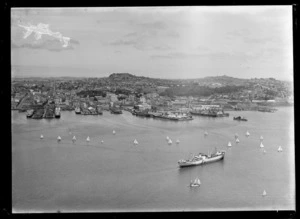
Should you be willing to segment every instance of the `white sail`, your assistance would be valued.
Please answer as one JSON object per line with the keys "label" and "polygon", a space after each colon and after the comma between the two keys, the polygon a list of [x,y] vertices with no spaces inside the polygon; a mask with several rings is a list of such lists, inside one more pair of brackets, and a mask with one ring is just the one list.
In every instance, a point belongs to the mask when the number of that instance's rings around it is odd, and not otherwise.
{"label": "white sail", "polygon": [[90,141],[90,137],[88,136],[86,140],[88,143]]}
{"label": "white sail", "polygon": [[43,139],[43,135],[41,135],[40,138]]}
{"label": "white sail", "polygon": [[114,129],[113,132],[114,135],[116,133]]}
{"label": "white sail", "polygon": [[74,141],[76,141],[76,137],[74,135],[72,139]]}
{"label": "white sail", "polygon": [[101,139],[101,143],[104,143],[103,139],[102,141]]}
{"label": "white sail", "polygon": [[260,147],[263,148],[264,146],[261,141]]}
{"label": "white sail", "polygon": [[167,135],[166,140],[169,140],[169,137]]}
{"label": "white sail", "polygon": [[199,177],[197,180],[197,184],[201,185],[199,184],[201,184]]}
{"label": "white sail", "polygon": [[262,194],[264,196],[268,195],[267,194],[265,190],[264,190]]}
{"label": "white sail", "polygon": [[238,138],[236,139],[236,143],[239,143],[240,142]]}
{"label": "white sail", "polygon": [[172,144],[172,140],[170,139],[169,138],[168,144]]}
{"label": "white sail", "polygon": [[278,151],[279,152],[281,152],[283,150],[281,146],[279,146]]}
{"label": "white sail", "polygon": [[232,145],[230,141],[228,144],[228,147],[231,147]]}
{"label": "white sail", "polygon": [[250,134],[247,130],[246,135],[247,137],[251,135]]}
{"label": "white sail", "polygon": [[59,142],[61,139],[61,137],[59,135],[57,139]]}
{"label": "white sail", "polygon": [[134,143],[136,146],[138,143],[138,142],[135,138]]}

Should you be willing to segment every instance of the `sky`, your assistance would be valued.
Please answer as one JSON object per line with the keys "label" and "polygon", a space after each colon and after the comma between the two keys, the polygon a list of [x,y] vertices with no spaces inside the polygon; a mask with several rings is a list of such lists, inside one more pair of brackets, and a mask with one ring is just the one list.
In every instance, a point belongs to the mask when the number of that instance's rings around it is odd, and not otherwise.
{"label": "sky", "polygon": [[106,77],[113,73],[120,73],[125,72],[140,76],[176,79],[197,78],[225,75],[240,78],[264,78],[271,77],[281,80],[293,81],[293,51],[292,6],[171,6],[167,7],[124,7],[58,8],[11,8],[11,54],[12,76],[21,77],[31,76],[48,77],[64,76],[87,77]]}

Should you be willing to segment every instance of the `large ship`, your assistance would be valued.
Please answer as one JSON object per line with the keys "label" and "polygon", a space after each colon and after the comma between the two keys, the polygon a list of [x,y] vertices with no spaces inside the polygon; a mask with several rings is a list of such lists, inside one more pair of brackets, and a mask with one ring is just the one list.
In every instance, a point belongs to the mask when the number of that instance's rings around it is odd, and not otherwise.
{"label": "large ship", "polygon": [[61,108],[57,107],[55,109],[55,118],[60,118],[60,109]]}
{"label": "large ship", "polygon": [[186,167],[195,166],[207,163],[218,161],[223,159],[225,155],[225,151],[215,151],[217,152],[208,155],[201,153],[191,158],[186,160],[182,159],[178,161],[179,168],[180,167]]}

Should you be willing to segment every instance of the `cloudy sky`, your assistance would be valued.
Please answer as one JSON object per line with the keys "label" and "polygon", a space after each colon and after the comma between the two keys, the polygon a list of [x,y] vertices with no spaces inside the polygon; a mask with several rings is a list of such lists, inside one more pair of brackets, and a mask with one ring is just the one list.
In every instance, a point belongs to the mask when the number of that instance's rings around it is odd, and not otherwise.
{"label": "cloudy sky", "polygon": [[272,77],[282,80],[293,80],[293,67],[292,6],[230,6],[194,7],[143,7],[97,8],[41,8],[11,9],[11,59],[13,76],[81,76],[104,77],[116,72],[128,72],[136,75],[160,78],[199,78],[209,76],[226,75],[239,78]]}

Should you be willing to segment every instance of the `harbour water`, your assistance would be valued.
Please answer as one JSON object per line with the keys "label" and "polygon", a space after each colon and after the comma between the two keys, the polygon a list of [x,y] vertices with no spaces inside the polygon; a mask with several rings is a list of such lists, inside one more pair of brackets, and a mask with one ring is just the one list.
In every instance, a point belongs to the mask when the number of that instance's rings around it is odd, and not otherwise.
{"label": "harbour water", "polygon": [[[278,210],[295,210],[295,179],[294,124],[293,107],[280,107],[276,113],[267,113],[248,111],[242,112],[236,111],[230,112],[230,117],[216,118],[193,116],[195,120],[178,122],[132,116],[129,112],[117,115],[106,112],[98,116],[87,116],[77,115],[73,112],[63,111],[60,119],[42,120],[26,119],[26,113],[12,112],[12,203],[14,212],[38,212],[109,211],[183,211]],[[178,168],[177,160],[188,158],[191,154],[212,152],[215,148],[227,151],[224,160],[209,164],[190,168]],[[187,187],[198,176],[202,186],[194,188]],[[247,122],[233,120],[233,116],[246,116]],[[260,147],[260,135],[264,138],[263,142],[266,153]],[[169,145],[166,139],[166,135],[172,139],[173,144]],[[240,142],[235,142],[235,133],[238,133]],[[75,134],[77,141],[72,144],[72,139]],[[62,140],[57,143],[57,136],[61,136]],[[251,134],[248,138],[244,135],[247,131]],[[226,147],[230,140],[233,147]],[[282,145],[282,153],[276,150]],[[267,196],[261,196],[265,189]],[[137,138],[138,146],[133,143]],[[91,142],[86,141],[88,135]],[[206,130],[208,135],[203,135]],[[176,144],[178,138],[180,143]],[[41,134],[44,138],[40,139]]]}

